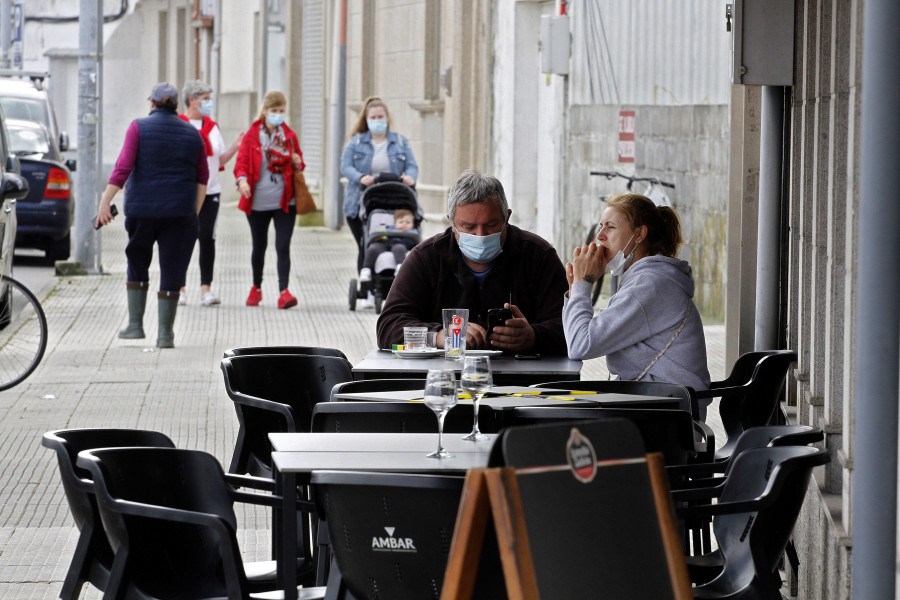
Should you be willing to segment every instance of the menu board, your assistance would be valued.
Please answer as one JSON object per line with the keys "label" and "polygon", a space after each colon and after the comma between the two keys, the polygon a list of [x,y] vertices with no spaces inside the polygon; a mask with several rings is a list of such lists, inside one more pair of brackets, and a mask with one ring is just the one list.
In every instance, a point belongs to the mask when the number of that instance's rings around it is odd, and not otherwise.
{"label": "menu board", "polygon": [[[632,427],[605,423],[600,431],[592,425],[569,425],[565,440],[558,425],[543,438],[540,433],[502,439],[504,455],[513,463],[518,458],[528,466],[470,470],[460,508],[441,599],[469,599],[476,589],[475,579],[484,580],[482,551],[499,552],[507,596],[511,599],[597,597],[600,590],[604,599],[653,598],[657,600],[689,600],[692,596],[680,539],[677,532],[660,455],[642,455],[639,449],[639,435]],[[496,533],[497,547],[483,543],[490,528]],[[543,441],[548,443],[550,450],[541,461]],[[521,443],[524,456],[517,456],[517,444]]]}

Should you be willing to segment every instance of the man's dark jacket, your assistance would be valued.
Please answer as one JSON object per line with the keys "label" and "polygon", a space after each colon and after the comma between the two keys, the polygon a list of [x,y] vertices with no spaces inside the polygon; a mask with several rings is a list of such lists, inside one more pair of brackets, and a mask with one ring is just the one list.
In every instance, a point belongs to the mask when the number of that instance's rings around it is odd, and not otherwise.
{"label": "man's dark jacket", "polygon": [[475,277],[465,262],[451,229],[426,240],[414,248],[405,260],[392,286],[377,324],[378,347],[384,348],[403,343],[403,327],[408,326],[425,326],[434,331],[442,329],[442,308],[469,308],[469,319],[486,327],[488,309],[502,307],[506,301],[518,306],[535,331],[536,341],[534,352],[550,355],[566,355],[567,350],[562,323],[563,298],[568,288],[564,268],[554,248],[539,236],[510,225],[503,251],[493,263],[485,279],[480,294]]}

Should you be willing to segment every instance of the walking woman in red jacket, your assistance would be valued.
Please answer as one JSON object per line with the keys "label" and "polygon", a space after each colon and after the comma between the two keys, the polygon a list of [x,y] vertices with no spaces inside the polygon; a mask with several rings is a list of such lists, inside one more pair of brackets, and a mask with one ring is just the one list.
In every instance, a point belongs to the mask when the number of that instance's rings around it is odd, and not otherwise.
{"label": "walking woman in red jacket", "polygon": [[262,299],[262,283],[265,253],[270,222],[274,223],[280,296],[278,300],[278,309],[285,309],[297,305],[297,300],[288,290],[290,270],[290,244],[296,220],[296,210],[293,187],[293,171],[305,168],[296,134],[284,122],[286,99],[281,91],[270,91],[264,97],[260,113],[243,137],[237,158],[234,173],[241,196],[238,208],[246,213],[252,237],[252,251],[251,258],[253,285],[246,301],[247,306],[258,306]]}

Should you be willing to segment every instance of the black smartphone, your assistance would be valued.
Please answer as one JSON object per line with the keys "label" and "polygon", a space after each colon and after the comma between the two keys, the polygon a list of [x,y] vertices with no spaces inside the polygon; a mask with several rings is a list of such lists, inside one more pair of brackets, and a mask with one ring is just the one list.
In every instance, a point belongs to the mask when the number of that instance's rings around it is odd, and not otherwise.
{"label": "black smartphone", "polygon": [[489,342],[495,326],[505,326],[506,320],[514,318],[511,309],[507,308],[495,308],[493,309],[489,309],[487,315],[487,336]]}
{"label": "black smartphone", "polygon": [[[115,204],[110,204],[110,211],[113,217],[118,216],[118,210]],[[98,220],[99,214],[94,217],[93,221],[95,230],[100,228],[102,225],[98,224]]]}

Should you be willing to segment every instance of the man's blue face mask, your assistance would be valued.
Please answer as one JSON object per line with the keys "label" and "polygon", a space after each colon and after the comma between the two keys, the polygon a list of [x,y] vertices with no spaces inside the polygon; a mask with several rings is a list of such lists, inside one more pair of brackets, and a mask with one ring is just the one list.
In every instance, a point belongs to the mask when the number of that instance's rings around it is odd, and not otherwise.
{"label": "man's blue face mask", "polygon": [[458,244],[464,256],[473,262],[479,264],[486,264],[491,262],[502,252],[501,241],[502,231],[484,236],[479,236],[460,232],[454,227],[459,237]]}

